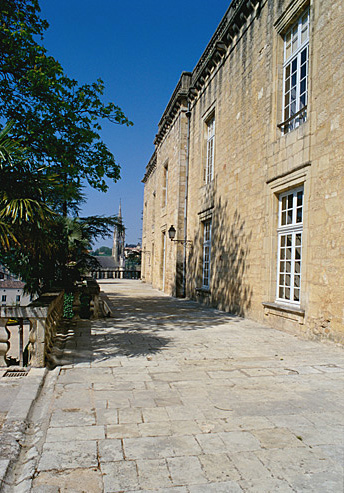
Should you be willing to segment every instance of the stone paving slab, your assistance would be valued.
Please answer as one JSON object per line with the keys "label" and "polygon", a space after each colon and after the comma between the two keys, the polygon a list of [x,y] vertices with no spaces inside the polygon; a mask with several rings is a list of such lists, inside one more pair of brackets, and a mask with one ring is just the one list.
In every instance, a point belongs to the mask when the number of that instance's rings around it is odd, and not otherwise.
{"label": "stone paving slab", "polygon": [[[0,368],[0,408],[2,411],[2,421],[0,431],[0,492],[10,468],[18,458],[21,448],[21,444],[24,440],[30,412],[43,384],[46,373],[46,369],[31,368],[27,376],[21,377],[3,377],[6,369]],[[12,378],[16,378],[15,382]]]}
{"label": "stone paving slab", "polygon": [[17,465],[25,472],[17,476],[16,488],[22,486],[35,493],[58,492],[159,493],[286,492],[338,493],[343,491],[344,411],[343,385],[344,379],[344,350],[334,344],[309,341],[184,300],[175,300],[154,290],[138,281],[115,280],[103,283],[114,317],[109,319],[78,322],[64,358],[66,365],[61,368],[47,409],[46,430],[39,431],[42,443],[31,480],[28,475],[34,456]]}

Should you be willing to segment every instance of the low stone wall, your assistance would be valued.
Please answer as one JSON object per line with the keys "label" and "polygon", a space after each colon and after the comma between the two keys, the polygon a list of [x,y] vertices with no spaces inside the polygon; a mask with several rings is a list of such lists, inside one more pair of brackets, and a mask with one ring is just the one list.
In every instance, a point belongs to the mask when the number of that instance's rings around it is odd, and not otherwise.
{"label": "low stone wall", "polygon": [[[64,312],[64,299],[65,291],[45,293],[29,305],[25,307],[0,307],[0,367],[8,366],[6,356],[10,346],[10,332],[7,327],[9,319],[17,319],[21,325],[24,320],[29,320],[30,326],[29,334],[28,353],[25,364],[32,367],[56,366],[58,357],[61,351],[61,345],[65,340],[65,324],[63,320]],[[73,293],[74,298],[73,309],[73,319],[84,318],[96,319],[110,315],[110,310],[100,298],[100,289],[98,283],[90,277],[85,278],[83,282],[77,285]],[[22,350],[20,360],[23,360]]]}
{"label": "low stone wall", "polygon": [[35,367],[44,367],[47,359],[52,350],[53,350],[57,327],[63,316],[64,291],[60,292],[50,292],[43,295],[26,307],[0,307],[0,366],[7,366],[6,361],[6,354],[10,346],[10,333],[6,326],[10,319],[25,320],[29,320],[30,324],[28,351],[28,366]]}

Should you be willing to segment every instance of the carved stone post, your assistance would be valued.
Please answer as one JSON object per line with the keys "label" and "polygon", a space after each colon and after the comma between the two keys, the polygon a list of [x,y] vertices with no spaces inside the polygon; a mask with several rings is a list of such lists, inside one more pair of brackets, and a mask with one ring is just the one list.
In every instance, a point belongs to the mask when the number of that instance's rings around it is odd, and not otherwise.
{"label": "carved stone post", "polygon": [[44,367],[45,365],[44,351],[45,333],[45,319],[35,318],[37,319],[30,319],[30,326],[29,343],[30,365],[33,367]]}
{"label": "carved stone post", "polygon": [[7,328],[6,326],[8,319],[9,318],[0,318],[0,367],[5,367],[7,366],[5,358],[10,346],[9,340],[10,338],[10,332]]}

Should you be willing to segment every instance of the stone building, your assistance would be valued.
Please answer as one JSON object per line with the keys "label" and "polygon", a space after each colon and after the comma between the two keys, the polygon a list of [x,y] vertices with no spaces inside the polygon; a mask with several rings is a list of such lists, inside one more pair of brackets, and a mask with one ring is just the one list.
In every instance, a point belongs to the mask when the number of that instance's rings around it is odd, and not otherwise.
{"label": "stone building", "polygon": [[[341,0],[233,0],[200,59],[192,72],[183,72],[159,123],[155,142],[155,151],[147,166],[144,177],[143,252],[142,279],[174,296],[187,296],[213,306],[286,330],[303,333],[308,337],[325,337],[344,342],[344,132],[344,8]],[[177,232],[173,241],[169,239],[169,230]]]}

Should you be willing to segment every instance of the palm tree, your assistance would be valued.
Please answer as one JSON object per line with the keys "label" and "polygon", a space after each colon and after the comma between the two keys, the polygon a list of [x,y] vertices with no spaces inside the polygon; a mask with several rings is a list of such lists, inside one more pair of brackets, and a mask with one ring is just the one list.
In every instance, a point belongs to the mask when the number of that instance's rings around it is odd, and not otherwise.
{"label": "palm tree", "polygon": [[[6,250],[14,243],[18,243],[16,236],[16,227],[20,226],[24,223],[34,223],[39,224],[45,221],[47,217],[55,214],[50,209],[40,198],[41,190],[34,185],[30,187],[30,179],[27,167],[25,164],[25,150],[17,140],[12,139],[9,135],[13,126],[13,122],[9,122],[0,132],[0,181],[2,185],[0,192],[0,246]],[[30,195],[34,188],[34,194]]]}

